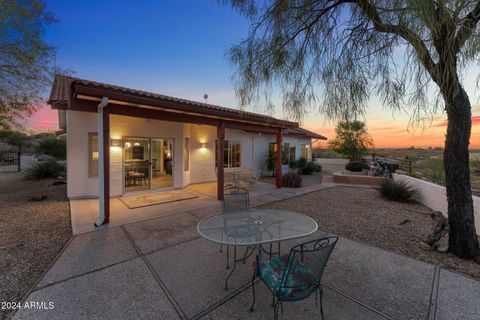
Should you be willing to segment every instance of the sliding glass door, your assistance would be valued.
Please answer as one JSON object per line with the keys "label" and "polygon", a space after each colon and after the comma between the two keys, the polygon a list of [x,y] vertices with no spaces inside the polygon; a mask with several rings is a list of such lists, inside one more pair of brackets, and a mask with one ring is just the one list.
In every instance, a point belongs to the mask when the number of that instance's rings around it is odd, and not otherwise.
{"label": "sliding glass door", "polygon": [[151,185],[151,189],[159,189],[173,186],[173,139],[151,139],[152,153],[152,166]]}
{"label": "sliding glass door", "polygon": [[173,139],[141,138],[124,138],[124,184],[126,193],[132,192],[159,189],[169,187],[173,185]]}

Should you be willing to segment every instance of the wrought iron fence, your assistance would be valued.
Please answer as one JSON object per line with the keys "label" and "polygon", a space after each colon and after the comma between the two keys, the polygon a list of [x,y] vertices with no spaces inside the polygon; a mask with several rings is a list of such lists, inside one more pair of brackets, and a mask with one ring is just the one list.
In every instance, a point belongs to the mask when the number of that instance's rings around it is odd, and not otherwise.
{"label": "wrought iron fence", "polygon": [[20,159],[20,152],[0,152],[0,173],[7,172],[18,172],[21,170]]}

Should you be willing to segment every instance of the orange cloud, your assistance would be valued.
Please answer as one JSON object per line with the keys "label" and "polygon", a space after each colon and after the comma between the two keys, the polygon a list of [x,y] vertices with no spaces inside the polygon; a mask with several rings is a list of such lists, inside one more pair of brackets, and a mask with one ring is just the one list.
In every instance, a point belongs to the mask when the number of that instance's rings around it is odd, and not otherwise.
{"label": "orange cloud", "polygon": [[44,104],[36,107],[36,111],[24,124],[25,128],[30,128],[37,132],[42,131],[55,131],[59,129],[58,124],[58,113],[56,110],[52,110],[48,105]]}
{"label": "orange cloud", "polygon": [[[386,124],[370,124],[367,128],[373,139],[375,148],[407,148],[412,146],[424,148],[429,147],[443,147],[445,142],[446,127],[438,124],[425,129],[424,131],[420,131],[409,132],[405,123],[392,124],[392,125]],[[480,148],[480,116],[476,116],[471,119],[473,124],[470,142],[470,148]],[[306,128],[325,136],[330,140],[326,141],[318,141],[315,146],[328,147],[328,141],[335,139],[335,135],[334,126],[318,129]]]}
{"label": "orange cloud", "polygon": [[[471,120],[472,122],[472,126],[475,126],[480,125],[480,116],[472,116]],[[434,127],[446,127],[448,125],[448,121],[443,121],[431,126]]]}

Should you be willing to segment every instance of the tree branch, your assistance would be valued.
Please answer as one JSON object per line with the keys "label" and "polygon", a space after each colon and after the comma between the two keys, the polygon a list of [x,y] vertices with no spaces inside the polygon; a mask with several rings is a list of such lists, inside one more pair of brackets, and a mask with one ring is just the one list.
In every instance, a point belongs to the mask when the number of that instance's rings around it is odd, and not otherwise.
{"label": "tree branch", "polygon": [[480,21],[480,0],[479,0],[473,10],[462,19],[462,23],[459,29],[455,38],[454,47],[454,53],[458,53],[472,33],[475,31],[477,23]]}
{"label": "tree branch", "polygon": [[383,23],[375,7],[368,0],[351,1],[357,4],[362,11],[371,21],[374,27],[374,29],[380,32],[394,34],[401,37],[411,44],[415,50],[418,57],[434,80],[437,80],[437,67],[431,56],[429,51],[424,42],[416,33],[401,25],[395,25]]}

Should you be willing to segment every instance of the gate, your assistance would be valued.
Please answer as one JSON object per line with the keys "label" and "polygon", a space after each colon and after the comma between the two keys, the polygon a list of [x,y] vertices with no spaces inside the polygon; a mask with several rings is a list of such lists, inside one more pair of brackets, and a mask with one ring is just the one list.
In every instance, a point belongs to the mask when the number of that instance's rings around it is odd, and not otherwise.
{"label": "gate", "polygon": [[18,152],[0,152],[0,173],[5,172],[19,172],[21,168],[20,167],[20,153]]}

